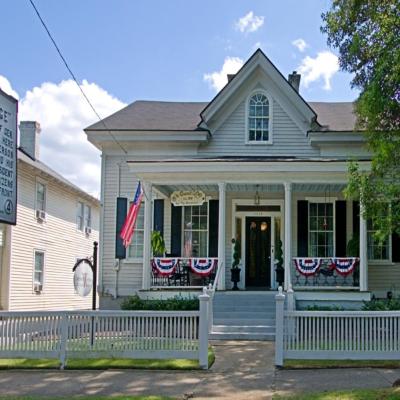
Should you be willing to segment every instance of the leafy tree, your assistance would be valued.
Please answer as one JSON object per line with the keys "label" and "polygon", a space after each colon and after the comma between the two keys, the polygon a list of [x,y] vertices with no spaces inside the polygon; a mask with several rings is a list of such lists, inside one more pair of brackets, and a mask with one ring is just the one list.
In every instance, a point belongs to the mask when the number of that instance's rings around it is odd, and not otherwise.
{"label": "leafy tree", "polygon": [[[358,163],[351,163],[349,169],[349,184],[346,190],[347,197],[357,198],[359,193],[363,193],[361,200],[364,206],[364,217],[371,219],[378,232],[378,237],[382,240],[394,231],[400,234],[400,70],[400,0],[334,0],[330,10],[322,15],[323,23],[321,30],[328,35],[328,44],[339,50],[339,61],[341,69],[354,74],[351,85],[360,89],[360,95],[355,104],[358,129],[365,131],[368,146],[372,154],[372,164],[370,172],[362,171]],[[392,204],[391,213],[387,212],[389,203]]]}

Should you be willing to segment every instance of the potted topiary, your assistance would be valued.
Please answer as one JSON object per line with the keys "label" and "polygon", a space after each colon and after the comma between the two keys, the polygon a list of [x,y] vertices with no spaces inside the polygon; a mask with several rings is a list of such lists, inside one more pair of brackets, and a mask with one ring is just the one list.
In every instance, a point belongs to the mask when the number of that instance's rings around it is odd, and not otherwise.
{"label": "potted topiary", "polygon": [[283,254],[282,247],[282,242],[279,238],[277,245],[277,247],[275,253],[275,260],[276,270],[275,268],[276,276],[276,282],[277,280],[279,286],[283,286],[284,280]]}
{"label": "potted topiary", "polygon": [[232,290],[239,290],[237,283],[240,282],[240,276],[241,268],[239,267],[241,256],[241,246],[240,241],[241,240],[238,239],[234,240],[233,259],[231,271],[231,280],[234,284]]}
{"label": "potted topiary", "polygon": [[152,231],[151,238],[151,245],[154,257],[163,257],[166,251],[165,243],[162,234],[158,231]]}

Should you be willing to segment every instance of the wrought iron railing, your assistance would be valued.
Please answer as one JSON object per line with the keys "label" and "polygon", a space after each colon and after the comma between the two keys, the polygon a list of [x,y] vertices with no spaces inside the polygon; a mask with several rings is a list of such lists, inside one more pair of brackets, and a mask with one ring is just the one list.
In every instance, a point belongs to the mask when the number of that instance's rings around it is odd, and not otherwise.
{"label": "wrought iron railing", "polygon": [[330,257],[326,258],[310,257],[297,257],[293,259],[292,270],[292,285],[295,287],[354,287],[359,287],[359,258],[346,257]]}
{"label": "wrought iron railing", "polygon": [[218,268],[218,259],[209,257],[205,258],[168,257],[163,257],[161,258],[155,258],[151,260],[151,267],[152,271],[151,278],[151,287],[202,287],[214,284]]}

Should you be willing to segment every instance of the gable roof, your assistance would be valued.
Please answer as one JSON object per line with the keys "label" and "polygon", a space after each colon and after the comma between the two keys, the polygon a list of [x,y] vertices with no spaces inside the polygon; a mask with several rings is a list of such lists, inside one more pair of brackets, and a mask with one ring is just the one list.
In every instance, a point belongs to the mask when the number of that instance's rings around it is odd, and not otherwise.
{"label": "gable roof", "polygon": [[[201,121],[200,112],[207,106],[208,102],[176,102],[154,101],[136,101],[126,107],[103,120],[108,128],[112,130],[136,130],[145,131],[149,130],[162,131],[184,131],[199,130],[198,125]],[[104,126],[101,122],[97,122],[84,130],[105,130]]]}
{"label": "gable roof", "polygon": [[83,197],[89,200],[98,205],[100,205],[100,201],[77,186],[39,160],[34,160],[25,153],[22,149],[18,148],[17,155],[19,161],[21,161],[55,179],[62,184],[68,187]]}
{"label": "gable roof", "polygon": [[283,75],[260,48],[258,48],[239,70],[216,95],[201,113],[202,120],[206,122],[221,107],[224,102],[224,98],[226,98],[233,94],[241,84],[257,67],[261,67],[279,87],[280,89],[295,106],[300,113],[304,115],[310,123],[316,121],[316,116],[315,112],[304,99],[297,90],[296,91],[293,87]]}
{"label": "gable roof", "polygon": [[[204,102],[188,102],[190,103],[181,102],[146,101],[136,101],[123,109],[111,115],[104,120],[108,128],[112,130],[130,131],[134,130],[145,131],[199,131],[198,125],[201,121],[200,113],[208,103]],[[351,131],[355,130],[356,117],[354,113],[354,104],[351,102],[309,102],[308,104],[316,113],[319,124],[331,131]],[[104,127],[102,123],[98,122],[84,129],[88,131],[94,130],[99,131],[105,131]]]}

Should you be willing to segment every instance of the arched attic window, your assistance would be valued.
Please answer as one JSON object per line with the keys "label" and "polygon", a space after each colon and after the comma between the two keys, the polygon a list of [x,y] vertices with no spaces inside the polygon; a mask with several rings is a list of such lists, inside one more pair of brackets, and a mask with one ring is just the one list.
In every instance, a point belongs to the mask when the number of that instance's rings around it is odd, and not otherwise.
{"label": "arched attic window", "polygon": [[271,106],[269,98],[263,92],[257,92],[249,97],[247,108],[247,135],[246,142],[252,144],[268,144],[272,143],[271,120]]}

